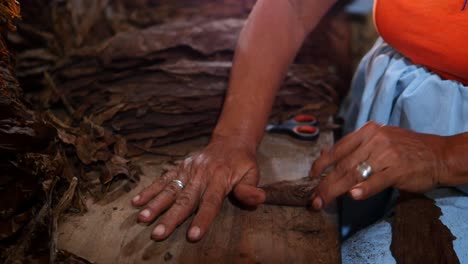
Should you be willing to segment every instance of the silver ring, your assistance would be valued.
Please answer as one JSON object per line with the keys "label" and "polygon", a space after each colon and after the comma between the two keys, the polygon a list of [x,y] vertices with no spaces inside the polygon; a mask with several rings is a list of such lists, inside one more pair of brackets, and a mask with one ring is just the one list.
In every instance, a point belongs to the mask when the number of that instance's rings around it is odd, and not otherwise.
{"label": "silver ring", "polygon": [[365,180],[371,176],[373,171],[372,172],[372,167],[366,162],[361,162],[356,168],[364,180]]}
{"label": "silver ring", "polygon": [[173,183],[179,187],[179,188],[183,190],[185,187],[185,186],[182,181],[181,181],[177,179],[173,179],[175,180],[172,180],[172,184]]}

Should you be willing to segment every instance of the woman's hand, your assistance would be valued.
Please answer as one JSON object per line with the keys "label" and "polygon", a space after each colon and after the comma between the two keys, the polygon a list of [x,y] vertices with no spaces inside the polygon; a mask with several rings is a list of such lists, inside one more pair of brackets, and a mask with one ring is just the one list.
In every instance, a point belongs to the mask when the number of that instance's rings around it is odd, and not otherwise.
{"label": "woman's hand", "polygon": [[[255,154],[255,149],[234,138],[227,138],[219,136],[213,136],[212,140],[204,150],[185,159],[178,168],[165,174],[159,178],[132,200],[133,206],[146,206],[138,215],[139,222],[150,222],[160,216],[156,226],[152,233],[152,237],[158,241],[167,238],[174,230],[179,225],[198,209],[187,234],[190,240],[195,241],[201,239],[206,232],[221,208],[225,197],[233,190],[235,197],[245,204],[255,206],[265,201],[265,194],[261,189],[256,188],[259,178]],[[174,180],[182,181],[184,188],[179,186]]]}
{"label": "woman's hand", "polygon": [[[312,197],[313,208],[319,209],[325,206],[342,194],[349,192],[352,198],[358,200],[363,200],[392,186],[402,190],[414,192],[424,192],[439,185],[441,178],[448,174],[448,169],[445,163],[445,137],[418,133],[396,127],[378,125],[373,122],[369,122],[359,130],[345,137],[328,151],[323,151],[321,156],[315,161],[311,169],[310,176],[317,177],[328,167],[334,166],[333,170],[322,180]],[[372,167],[372,174],[365,180],[357,168],[363,161]]]}

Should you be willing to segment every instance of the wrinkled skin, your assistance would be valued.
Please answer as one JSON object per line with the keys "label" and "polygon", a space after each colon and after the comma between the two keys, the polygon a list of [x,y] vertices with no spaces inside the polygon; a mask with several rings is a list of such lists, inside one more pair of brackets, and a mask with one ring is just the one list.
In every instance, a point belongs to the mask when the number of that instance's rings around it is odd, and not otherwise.
{"label": "wrinkled skin", "polygon": [[[265,193],[256,187],[259,178],[256,163],[256,149],[260,143],[274,102],[275,96],[287,72],[289,66],[293,61],[305,38],[318,24],[322,18],[337,0],[295,0],[281,1],[257,0],[238,38],[227,92],[222,111],[212,137],[211,143],[199,153],[188,158],[175,170],[170,172],[156,181],[131,202],[136,206],[145,208],[139,214],[139,221],[149,222],[159,217],[152,235],[154,239],[159,240],[167,238],[175,228],[196,211],[195,217],[188,232],[188,239],[194,241],[201,239],[220,210],[224,198],[232,191],[235,197],[245,204],[254,206],[265,201]],[[183,191],[173,183],[172,179],[180,179],[185,185]]]}
{"label": "wrinkled skin", "polygon": [[[179,167],[167,173],[159,178],[132,200],[133,206],[143,206],[144,208],[138,216],[138,220],[145,223],[152,222],[158,217],[157,223],[152,235],[152,239],[159,240],[167,238],[174,230],[180,224],[190,216],[198,209],[189,229],[188,236],[189,240],[196,241],[202,238],[220,210],[225,197],[232,191],[235,197],[246,205],[255,206],[265,201],[265,193],[260,189],[256,188],[259,178],[255,154],[236,139],[214,136],[208,146],[200,152],[192,155],[184,160]],[[171,181],[178,178],[186,186],[183,190]]]}
{"label": "wrinkled skin", "polygon": [[[448,176],[448,169],[445,163],[445,137],[418,133],[396,127],[379,125],[373,122],[369,122],[360,129],[345,137],[329,150],[324,150],[321,155],[314,163],[310,172],[310,177],[318,177],[327,167],[335,166],[332,170],[319,185],[312,197],[313,208],[320,209],[326,206],[337,197],[348,192],[356,200],[366,199],[390,187],[412,192],[423,192],[436,187],[440,184],[442,177]],[[372,168],[372,174],[365,182],[356,167],[363,161],[367,162]]]}

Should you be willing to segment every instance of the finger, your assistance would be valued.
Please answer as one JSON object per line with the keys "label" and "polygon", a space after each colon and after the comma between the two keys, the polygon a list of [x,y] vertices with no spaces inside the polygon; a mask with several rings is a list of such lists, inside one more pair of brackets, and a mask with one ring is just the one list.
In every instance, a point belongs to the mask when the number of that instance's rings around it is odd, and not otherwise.
{"label": "finger", "polygon": [[349,171],[345,176],[333,182],[324,182],[319,185],[313,197],[313,207],[318,210],[325,207],[333,201],[338,197],[344,194],[359,183],[365,180],[360,176],[358,172]]}
{"label": "finger", "polygon": [[351,153],[362,144],[367,142],[377,131],[380,126],[373,122],[369,122],[357,131],[352,133],[345,137],[336,144],[328,151],[323,151],[322,155],[316,160],[314,162],[309,173],[310,177],[317,177],[327,168]]}
{"label": "finger", "polygon": [[360,183],[353,187],[350,191],[350,195],[353,199],[358,200],[363,200],[368,198],[394,185],[395,180],[391,173],[390,174],[388,170],[384,170],[374,174],[366,180]]}
{"label": "finger", "polygon": [[264,190],[260,188],[256,187],[258,183],[259,178],[259,174],[257,168],[250,169],[233,189],[234,196],[242,203],[249,206],[256,206],[264,202],[266,198],[266,194]]}
{"label": "finger", "polygon": [[185,219],[191,215],[196,208],[200,198],[201,188],[200,184],[195,182],[191,181],[187,186],[177,197],[174,204],[172,206],[160,219],[158,223],[153,231],[152,236],[155,240],[162,240],[166,238],[173,232],[176,227],[182,223]]}
{"label": "finger", "polygon": [[227,194],[225,187],[219,180],[213,180],[208,186],[206,190],[201,199],[199,209],[190,227],[188,232],[188,236],[189,240],[193,241],[197,241],[201,239],[205,234],[209,228],[209,227],[221,209],[224,199]]}
{"label": "finger", "polygon": [[173,204],[176,199],[177,195],[181,190],[180,187],[173,183],[169,183],[153,200],[151,200],[148,204],[146,208],[140,212],[138,216],[138,220],[145,223],[153,221],[159,214],[168,208]]}
{"label": "finger", "polygon": [[364,179],[357,168],[361,162],[365,161],[372,167],[373,173],[383,170],[378,165],[378,164],[385,166],[385,163],[382,159],[381,151],[379,150],[379,146],[373,149],[372,143],[368,142],[364,146],[359,148],[349,156],[339,161],[334,170],[331,171],[322,181],[317,188],[312,198],[314,208],[320,209],[326,206],[339,196],[347,192],[357,184],[363,181]]}
{"label": "finger", "polygon": [[236,185],[234,194],[236,198],[237,199],[242,203],[248,206],[252,206],[254,207],[265,202],[266,198],[266,194],[264,190],[260,188],[246,184],[240,184]]}
{"label": "finger", "polygon": [[144,205],[153,198],[161,192],[172,179],[174,179],[177,175],[176,171],[169,171],[154,181],[151,185],[147,187],[136,196],[132,199],[132,204],[137,207],[140,206]]}

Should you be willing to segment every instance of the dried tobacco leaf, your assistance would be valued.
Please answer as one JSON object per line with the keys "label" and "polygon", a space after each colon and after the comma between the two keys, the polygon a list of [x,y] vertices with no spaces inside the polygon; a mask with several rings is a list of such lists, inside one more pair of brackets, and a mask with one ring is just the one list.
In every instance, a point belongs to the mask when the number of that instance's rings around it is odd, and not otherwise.
{"label": "dried tobacco leaf", "polygon": [[105,165],[104,170],[101,175],[100,180],[102,184],[107,184],[111,182],[115,177],[119,176],[123,176],[126,178],[130,177],[129,176],[129,170],[128,166],[129,160],[128,160],[116,155],[114,155],[111,159],[106,162]]}
{"label": "dried tobacco leaf", "polygon": [[20,4],[18,0],[4,0],[0,2],[0,21],[8,26],[9,30],[13,31],[16,30],[16,26],[13,23],[13,21],[21,18],[20,13]]}

